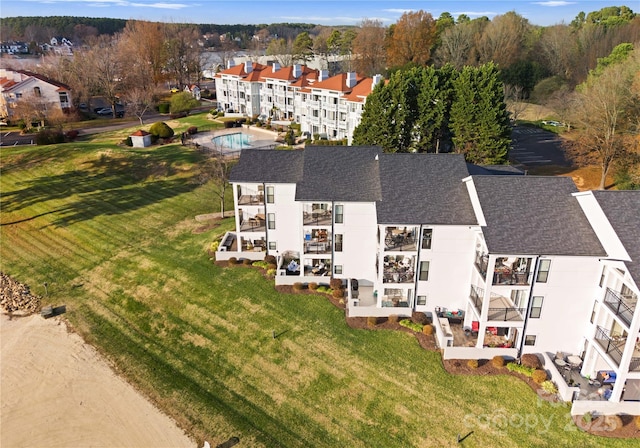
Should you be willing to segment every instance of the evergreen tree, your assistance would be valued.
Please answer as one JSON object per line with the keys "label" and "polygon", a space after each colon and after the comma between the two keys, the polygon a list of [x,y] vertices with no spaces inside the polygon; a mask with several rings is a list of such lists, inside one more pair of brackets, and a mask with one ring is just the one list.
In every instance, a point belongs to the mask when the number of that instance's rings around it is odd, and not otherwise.
{"label": "evergreen tree", "polygon": [[378,145],[382,147],[385,152],[395,152],[397,147],[397,136],[392,121],[393,108],[391,104],[391,91],[381,81],[367,97],[360,124],[355,129],[353,135],[353,145]]}
{"label": "evergreen tree", "polygon": [[465,158],[469,162],[479,164],[502,164],[508,162],[508,152],[510,144],[510,131],[508,115],[504,101],[503,85],[499,78],[499,71],[492,62],[479,67],[465,67],[453,81],[453,85],[455,93],[450,116],[450,127],[456,152],[465,154]]}

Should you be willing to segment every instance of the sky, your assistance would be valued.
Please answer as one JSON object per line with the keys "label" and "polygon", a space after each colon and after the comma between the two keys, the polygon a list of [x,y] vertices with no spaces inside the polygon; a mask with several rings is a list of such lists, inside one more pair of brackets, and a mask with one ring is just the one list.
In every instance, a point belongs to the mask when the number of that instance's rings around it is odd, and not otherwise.
{"label": "sky", "polygon": [[626,5],[636,12],[640,12],[637,1],[593,0],[542,0],[538,1],[522,0],[478,0],[474,1],[458,0],[441,1],[401,0],[266,0],[258,1],[240,0],[0,0],[0,17],[31,16],[58,16],[99,17],[199,24],[265,24],[289,22],[328,25],[356,25],[364,19],[380,20],[385,27],[395,23],[404,12],[424,10],[436,18],[443,12],[450,12],[456,19],[459,14],[465,14],[473,19],[482,16],[493,17],[513,10],[535,25],[547,26],[564,22],[568,25],[581,10],[586,13],[599,10],[604,7]]}

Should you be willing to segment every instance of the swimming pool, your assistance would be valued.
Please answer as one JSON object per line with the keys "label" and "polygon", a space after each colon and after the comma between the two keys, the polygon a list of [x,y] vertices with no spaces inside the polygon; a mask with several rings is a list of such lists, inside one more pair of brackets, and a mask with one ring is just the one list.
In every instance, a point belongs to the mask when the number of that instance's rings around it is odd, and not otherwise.
{"label": "swimming pool", "polygon": [[239,150],[244,148],[251,147],[251,143],[254,138],[250,135],[245,134],[243,133],[240,132],[236,133],[228,134],[217,136],[211,139],[214,145],[229,149],[235,150]]}

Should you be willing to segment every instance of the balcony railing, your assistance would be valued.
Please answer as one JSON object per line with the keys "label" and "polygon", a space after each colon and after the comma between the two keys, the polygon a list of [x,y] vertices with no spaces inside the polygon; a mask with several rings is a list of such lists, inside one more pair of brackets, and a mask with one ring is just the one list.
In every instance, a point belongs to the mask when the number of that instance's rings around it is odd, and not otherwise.
{"label": "balcony railing", "polygon": [[495,271],[493,278],[493,285],[530,285],[531,272],[515,272]]}
{"label": "balcony railing", "polygon": [[246,194],[244,191],[238,199],[238,205],[260,205],[264,203],[264,197],[262,193],[252,192],[247,191]]}
{"label": "balcony railing", "polygon": [[262,232],[266,231],[266,227],[264,219],[254,218],[247,218],[242,221],[240,225],[240,231],[245,231]]}
{"label": "balcony railing", "polygon": [[409,269],[405,270],[399,270],[385,269],[383,272],[383,283],[413,283],[415,278],[413,270]]}
{"label": "balcony railing", "polygon": [[626,342],[626,338],[613,338],[609,335],[609,331],[599,326],[596,328],[595,340],[604,350],[616,363],[619,368],[621,361],[623,352],[620,348],[620,346],[624,347],[624,343]]}
{"label": "balcony railing", "polygon": [[385,237],[385,251],[416,251],[417,249],[416,240],[412,232],[404,232],[396,230],[388,231]]}
{"label": "balcony railing", "polygon": [[523,317],[526,312],[526,308],[500,307],[498,308],[489,308],[488,312],[487,321],[522,321]]}
{"label": "balcony railing", "polygon": [[604,299],[604,302],[613,313],[626,323],[627,327],[630,327],[634,314],[637,301],[637,298],[633,297],[624,297],[618,293],[608,288],[607,288]]}
{"label": "balcony railing", "polygon": [[474,264],[478,271],[482,277],[482,278],[486,278],[486,276],[488,268],[488,263],[489,259],[488,255],[489,254],[476,252],[476,254]]}
{"label": "balcony railing", "polygon": [[470,299],[478,314],[481,315],[482,309],[482,305],[484,294],[484,290],[473,285],[471,285]]}
{"label": "balcony railing", "polygon": [[309,212],[303,212],[303,225],[331,225],[332,221],[332,214],[331,210],[320,210]]}
{"label": "balcony railing", "polygon": [[304,243],[304,254],[322,254],[331,252],[332,242],[331,238],[324,241],[308,241]]}

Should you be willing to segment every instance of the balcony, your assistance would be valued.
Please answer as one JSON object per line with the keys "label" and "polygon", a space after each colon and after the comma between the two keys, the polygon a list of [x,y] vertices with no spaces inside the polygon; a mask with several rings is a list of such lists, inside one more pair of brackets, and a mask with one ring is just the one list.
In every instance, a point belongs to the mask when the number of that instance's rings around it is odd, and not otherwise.
{"label": "balcony", "polygon": [[402,228],[392,227],[387,227],[384,242],[385,246],[384,251],[417,251],[417,245],[416,236],[417,232],[415,228],[408,229],[407,227]]}
{"label": "balcony", "polygon": [[526,313],[526,308],[517,308],[509,298],[497,294],[491,293],[487,316],[482,316],[482,310],[484,290],[473,285],[472,284],[469,298],[476,310],[477,314],[487,321],[522,322]]}
{"label": "balcony", "polygon": [[400,256],[385,256],[384,260],[383,275],[383,283],[413,283],[415,279],[415,273],[414,269],[415,261],[415,257],[413,257],[398,255]]}
{"label": "balcony", "polygon": [[310,241],[304,243],[304,254],[327,254],[331,252],[332,241],[329,239],[322,241]]}
{"label": "balcony", "polygon": [[624,296],[608,288],[607,288],[604,299],[604,302],[611,311],[617,316],[628,326],[629,328],[635,312],[635,308],[637,303],[637,297],[633,295]]}
{"label": "balcony", "polygon": [[[624,350],[627,340],[627,336],[617,335],[610,335],[609,331],[599,326],[598,325],[594,339],[611,358],[615,362],[617,367],[620,367],[620,365]],[[640,344],[637,340],[636,342],[629,367],[629,371],[640,371]]]}
{"label": "balcony", "polygon": [[248,191],[241,194],[238,199],[238,205],[264,205],[264,196],[262,192],[250,192]]}
{"label": "balcony", "polygon": [[256,214],[256,215],[242,219],[240,225],[240,231],[262,232],[266,232],[265,218],[263,214]]}
{"label": "balcony", "polygon": [[318,208],[314,208],[309,211],[303,211],[303,225],[326,225],[328,226],[332,224],[332,211],[329,209]]}

